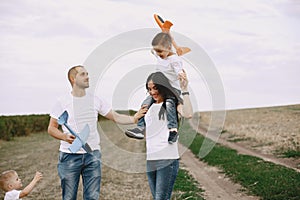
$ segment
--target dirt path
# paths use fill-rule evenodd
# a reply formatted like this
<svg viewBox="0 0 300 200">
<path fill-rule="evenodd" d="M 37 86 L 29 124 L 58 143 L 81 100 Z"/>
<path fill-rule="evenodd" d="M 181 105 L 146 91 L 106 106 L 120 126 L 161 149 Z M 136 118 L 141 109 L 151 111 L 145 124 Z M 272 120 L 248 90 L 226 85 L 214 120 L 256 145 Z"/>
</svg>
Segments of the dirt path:
<svg viewBox="0 0 300 200">
<path fill-rule="evenodd" d="M 104 183 L 103 186 L 111 185 L 107 194 L 103 194 L 104 199 L 110 199 L 113 190 L 116 194 L 112 197 L 121 197 L 118 199 L 130 199 L 124 197 L 135 197 L 132 199 L 150 199 L 150 192 L 148 188 L 146 176 L 145 174 L 137 174 L 131 172 L 137 172 L 144 173 L 146 168 L 144 154 L 145 150 L 144 141 L 138 141 L 122 137 L 120 137 L 120 133 L 117 131 L 118 127 L 110 128 L 102 131 L 105 133 L 110 133 L 105 135 L 101 134 L 101 142 L 103 154 L 103 161 L 110 165 L 109 171 L 105 171 L 103 175 L 118 177 L 118 179 L 110 183 Z M 184 147 L 180 145 L 180 151 L 184 153 L 181 158 L 180 162 L 200 184 L 205 191 L 205 199 L 210 200 L 215 200 L 219 199 L 226 200 L 233 200 L 237 199 L 242 200 L 257 200 L 257 197 L 249 196 L 242 192 L 243 188 L 239 185 L 234 183 L 217 169 L 216 167 L 211 167 L 200 161 L 188 150 Z M 120 193 L 120 190 L 128 188 L 128 190 Z M 132 190 L 132 185 L 135 185 L 136 190 Z M 124 171 L 128 173 L 119 172 L 121 171 Z M 113 172 L 117 175 L 112 175 Z M 142 193 L 139 191 L 145 191 Z M 113 168 L 118 170 L 111 169 Z"/>
<path fill-rule="evenodd" d="M 145 172 L 145 145 L 144 141 L 137 141 L 122 136 L 119 127 L 110 125 L 113 123 L 102 122 L 101 128 L 103 129 L 101 136 L 102 156 L 103 163 L 102 168 L 101 199 L 105 200 L 118 199 L 151 199 L 151 196 Z M 61 189 L 56 167 L 57 163 L 59 142 L 46 134 L 36 134 L 29 137 L 23 138 L 16 138 L 15 141 L 7 142 L 0 142 L 0 171 L 11 169 L 15 169 L 22 180 L 24 185 L 28 184 L 37 170 L 42 172 L 44 176 L 42 180 L 26 199 L 43 200 L 52 200 L 61 199 Z M 256 199 L 245 196 L 240 190 L 240 186 L 234 184 L 223 175 L 219 173 L 218 169 L 206 165 L 194 157 L 191 152 L 186 151 L 182 157 L 181 162 L 198 181 L 205 191 L 205 197 L 207 200 L 214 199 L 229 199 L 227 200 L 238 199 L 251 200 Z M 80 183 L 78 193 L 78 199 L 82 199 L 82 186 Z M 0 199 L 3 198 L 3 193 L 0 193 Z"/>
<path fill-rule="evenodd" d="M 151 199 L 150 192 L 145 171 L 145 159 L 144 157 L 145 145 L 144 141 L 138 141 L 127 138 L 120 134 L 120 128 L 116 126 L 112 127 L 110 123 L 103 122 L 102 127 L 105 135 L 101 134 L 101 141 L 103 160 L 102 170 L 101 199 Z M 15 141 L 7 142 L 0 141 L 0 171 L 11 169 L 15 169 L 26 186 L 32 179 L 36 170 L 43 172 L 44 178 L 26 199 L 45 200 L 52 200 L 61 199 L 61 195 L 60 182 L 58 177 L 56 168 L 58 156 L 58 148 L 59 142 L 46 134 L 36 134 L 25 138 L 16 138 Z M 214 199 L 231 200 L 237 199 L 250 200 L 258 199 L 255 197 L 247 196 L 242 190 L 241 186 L 233 183 L 226 177 L 217 168 L 209 166 L 195 158 L 191 152 L 186 151 L 181 158 L 181 163 L 196 179 L 204 190 L 206 200 Z M 82 199 L 82 187 L 80 183 L 80 188 L 78 194 L 78 199 Z M 0 199 L 3 198 L 3 193 L 0 193 Z"/>
<path fill-rule="evenodd" d="M 216 200 L 220 199 L 225 200 L 256 200 L 260 198 L 246 195 L 244 192 L 241 192 L 243 188 L 238 184 L 233 183 L 229 178 L 225 177 L 224 173 L 219 173 L 221 172 L 218 168 L 214 167 L 208 165 L 196 158 L 192 152 L 188 150 L 181 156 L 181 161 L 193 177 L 200 183 L 201 187 L 205 190 L 204 195 L 205 200 Z"/>
<path fill-rule="evenodd" d="M 190 124 L 193 128 L 195 130 L 199 133 L 208 138 L 218 143 L 228 147 L 235 150 L 240 154 L 242 154 L 254 156 L 262 159 L 265 161 L 271 162 L 275 164 L 281 165 L 296 170 L 294 171 L 300 172 L 300 169 L 296 167 L 298 167 L 298 161 L 293 159 L 285 158 L 280 158 L 275 156 L 271 154 L 265 154 L 257 150 L 255 150 L 251 148 L 247 145 L 245 143 L 243 144 L 236 143 L 227 141 L 226 136 L 227 135 L 222 134 L 222 137 L 218 137 L 214 132 L 209 133 L 208 134 L 207 129 L 199 125 L 198 127 L 194 120 L 190 120 Z"/>
<path fill-rule="evenodd" d="M 210 166 L 196 158 L 194 154 L 190 151 L 186 150 L 182 156 L 181 161 L 194 178 L 199 182 L 201 186 L 205 191 L 205 199 L 210 200 L 222 199 L 223 200 L 233 200 L 237 199 L 246 200 L 255 200 L 260 197 L 250 196 L 244 193 L 245 190 L 238 184 L 233 183 L 229 178 L 225 177 L 224 173 L 221 173 L 221 170 L 215 167 Z M 238 151 L 238 153 L 243 154 L 254 156 L 270 162 L 290 168 L 291 168 L 299 172 L 300 170 L 296 167 L 298 163 L 290 159 L 282 158 L 278 158 L 273 155 L 268 154 L 264 154 L 258 151 L 237 143 L 229 142 L 225 139 L 217 137 L 216 135 L 211 133 L 207 134 L 207 130 L 204 128 L 196 125 L 195 121 L 190 120 L 190 125 L 198 132 L 211 139 L 216 142 Z"/>
</svg>

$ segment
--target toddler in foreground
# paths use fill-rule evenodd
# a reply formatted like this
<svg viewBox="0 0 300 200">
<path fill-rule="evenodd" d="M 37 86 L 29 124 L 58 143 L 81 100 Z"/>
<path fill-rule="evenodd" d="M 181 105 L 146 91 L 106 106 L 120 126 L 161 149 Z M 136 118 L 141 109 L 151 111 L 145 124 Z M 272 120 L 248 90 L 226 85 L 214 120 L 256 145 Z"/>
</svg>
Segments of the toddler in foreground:
<svg viewBox="0 0 300 200">
<path fill-rule="evenodd" d="M 4 200 L 18 200 L 24 197 L 25 197 L 31 192 L 38 182 L 38 181 L 42 179 L 42 175 L 40 172 L 36 172 L 36 173 L 32 181 L 22 190 L 20 190 L 22 187 L 22 182 L 20 178 L 18 176 L 17 172 L 13 170 L 10 170 L 3 172 L 0 177 L 0 187 L 4 192 L 5 190 L 5 195 Z"/>
</svg>

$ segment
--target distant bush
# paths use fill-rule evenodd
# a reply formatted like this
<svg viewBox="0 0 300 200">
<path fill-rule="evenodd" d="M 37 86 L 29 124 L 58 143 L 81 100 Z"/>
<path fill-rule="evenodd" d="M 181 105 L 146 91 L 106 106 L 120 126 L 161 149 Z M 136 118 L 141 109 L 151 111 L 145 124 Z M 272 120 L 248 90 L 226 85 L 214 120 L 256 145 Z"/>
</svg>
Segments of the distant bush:
<svg viewBox="0 0 300 200">
<path fill-rule="evenodd" d="M 10 140 L 17 136 L 26 136 L 32 133 L 47 131 L 47 129 L 49 121 L 49 115 L 18 115 L 14 116 L 0 116 L 0 139 L 9 141 Z"/>
<path fill-rule="evenodd" d="M 48 114 L 42 114 L 40 115 L 26 115 L 4 116 L 0 116 L 0 139 L 8 141 L 13 139 L 14 137 L 21 136 L 27 136 L 31 134 L 31 133 L 35 133 L 47 131 L 48 126 L 50 117 Z M 136 111 L 130 110 L 128 111 L 116 111 L 119 113 L 129 115 L 133 115 L 137 112 Z M 100 115 L 98 116 L 99 121 L 100 120 L 106 120 L 106 118 Z"/>
</svg>

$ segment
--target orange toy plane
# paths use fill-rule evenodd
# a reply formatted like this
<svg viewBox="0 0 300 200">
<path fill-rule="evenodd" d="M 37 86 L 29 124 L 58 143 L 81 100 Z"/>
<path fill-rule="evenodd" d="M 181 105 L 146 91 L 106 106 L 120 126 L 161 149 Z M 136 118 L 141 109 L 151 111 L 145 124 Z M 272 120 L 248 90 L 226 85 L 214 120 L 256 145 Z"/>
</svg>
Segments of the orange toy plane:
<svg viewBox="0 0 300 200">
<path fill-rule="evenodd" d="M 159 27 L 161 28 L 162 32 L 169 33 L 170 31 L 170 29 L 173 24 L 173 23 L 167 20 L 166 21 L 162 19 L 159 15 L 155 14 L 154 13 L 154 18 Z M 180 56 L 185 54 L 191 51 L 191 49 L 187 47 L 181 47 L 177 45 L 173 38 L 172 39 L 172 43 L 175 49 L 176 49 L 176 53 Z"/>
</svg>

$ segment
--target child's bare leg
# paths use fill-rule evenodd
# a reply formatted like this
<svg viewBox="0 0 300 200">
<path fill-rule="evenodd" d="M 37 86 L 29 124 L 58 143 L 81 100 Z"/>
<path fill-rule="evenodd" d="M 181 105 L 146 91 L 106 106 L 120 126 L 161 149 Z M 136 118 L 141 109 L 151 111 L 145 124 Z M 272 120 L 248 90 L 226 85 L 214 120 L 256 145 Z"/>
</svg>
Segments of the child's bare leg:
<svg viewBox="0 0 300 200">
<path fill-rule="evenodd" d="M 176 50 L 177 55 L 178 55 L 180 56 L 185 54 L 191 51 L 191 49 L 187 47 L 181 47 L 177 45 L 173 37 L 171 35 L 172 39 L 172 44 L 173 46 Z"/>
</svg>

